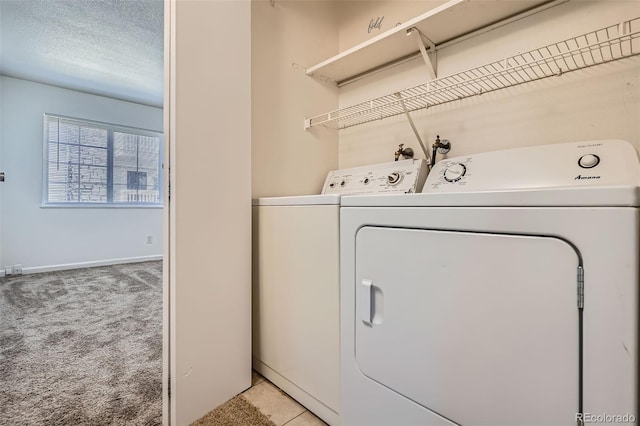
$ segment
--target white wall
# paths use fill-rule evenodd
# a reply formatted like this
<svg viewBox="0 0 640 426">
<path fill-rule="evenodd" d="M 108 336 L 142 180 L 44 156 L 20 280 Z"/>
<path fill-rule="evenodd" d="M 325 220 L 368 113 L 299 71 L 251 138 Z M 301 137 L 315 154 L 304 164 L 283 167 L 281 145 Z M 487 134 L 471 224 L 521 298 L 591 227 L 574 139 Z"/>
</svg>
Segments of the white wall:
<svg viewBox="0 0 640 426">
<path fill-rule="evenodd" d="M 112 99 L 2 76 L 0 80 L 1 93 L 0 106 L 0 160 L 7 177 L 0 190 L 0 270 L 9 265 L 22 264 L 24 273 L 74 266 L 78 267 L 117 261 L 158 258 L 162 255 L 162 208 L 41 208 L 42 193 L 43 113 L 50 113 L 152 130 L 162 132 L 162 109 Z M 152 236 L 154 244 L 146 244 L 148 234 Z"/>
<path fill-rule="evenodd" d="M 275 1 L 274 5 L 265 0 L 252 2 L 251 50 L 252 60 L 252 197 L 315 194 L 320 192 L 328 171 L 338 167 L 338 135 L 335 130 L 323 128 L 304 129 L 304 119 L 338 107 L 338 90 L 307 76 L 304 70 L 337 53 L 338 45 L 337 11 L 335 1 Z M 230 145 L 226 154 L 232 157 L 247 155 Z"/>
<path fill-rule="evenodd" d="M 176 1 L 171 3 L 169 90 L 164 100 L 170 116 L 167 121 L 171 161 L 172 192 L 170 204 L 169 266 L 170 270 L 171 424 L 176 426 L 187 425 L 250 386 L 251 380 L 251 80 L 251 5 L 249 1 Z"/>
<path fill-rule="evenodd" d="M 430 147 L 437 134 L 453 142 L 449 157 L 505 148 L 603 138 L 622 138 L 640 148 L 640 58 L 636 57 L 519 86 L 412 113 L 420 134 Z M 527 18 L 440 50 L 438 54 L 438 74 L 444 76 L 626 20 L 640 15 L 637 1 L 614 0 L 569 2 Z M 400 142 L 412 147 L 420 158 L 424 158 L 405 116 L 392 118 L 340 131 L 340 168 L 393 160 L 393 154 Z M 340 89 L 340 103 L 342 107 L 425 82 L 427 70 L 420 59 L 369 77 Z"/>
</svg>

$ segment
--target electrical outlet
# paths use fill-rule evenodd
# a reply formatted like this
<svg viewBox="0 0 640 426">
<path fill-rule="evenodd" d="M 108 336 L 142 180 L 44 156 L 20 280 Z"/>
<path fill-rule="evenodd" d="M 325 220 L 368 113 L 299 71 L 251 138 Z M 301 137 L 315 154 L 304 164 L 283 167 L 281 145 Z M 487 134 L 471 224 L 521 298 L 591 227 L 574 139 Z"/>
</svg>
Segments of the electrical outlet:
<svg viewBox="0 0 640 426">
<path fill-rule="evenodd" d="M 152 244 L 153 242 L 153 236 L 151 235 L 147 235 L 146 240 L 146 244 Z"/>
<path fill-rule="evenodd" d="M 13 267 L 11 266 L 5 266 L 5 275 L 12 275 L 13 273 Z"/>
<path fill-rule="evenodd" d="M 22 275 L 22 266 L 21 264 L 17 264 L 13 266 L 13 274 L 16 275 Z"/>
</svg>

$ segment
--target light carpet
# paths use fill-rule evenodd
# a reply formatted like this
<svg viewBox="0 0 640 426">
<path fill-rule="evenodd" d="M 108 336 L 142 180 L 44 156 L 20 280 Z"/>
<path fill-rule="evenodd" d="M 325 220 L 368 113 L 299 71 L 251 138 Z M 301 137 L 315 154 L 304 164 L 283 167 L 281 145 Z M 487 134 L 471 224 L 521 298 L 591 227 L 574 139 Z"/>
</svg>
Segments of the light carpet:
<svg viewBox="0 0 640 426">
<path fill-rule="evenodd" d="M 162 262 L 139 263 L 0 278 L 0 425 L 161 425 L 162 419 L 161 375 L 162 371 Z"/>
</svg>

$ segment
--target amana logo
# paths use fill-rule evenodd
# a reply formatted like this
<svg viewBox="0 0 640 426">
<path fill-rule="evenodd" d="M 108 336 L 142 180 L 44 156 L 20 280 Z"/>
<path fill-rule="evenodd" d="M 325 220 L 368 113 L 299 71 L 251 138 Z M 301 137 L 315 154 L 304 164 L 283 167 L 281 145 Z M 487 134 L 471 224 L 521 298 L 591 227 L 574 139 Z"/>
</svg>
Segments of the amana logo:
<svg viewBox="0 0 640 426">
<path fill-rule="evenodd" d="M 574 180 L 586 180 L 595 179 L 599 179 L 602 177 L 600 176 L 587 176 L 577 175 Z"/>
</svg>

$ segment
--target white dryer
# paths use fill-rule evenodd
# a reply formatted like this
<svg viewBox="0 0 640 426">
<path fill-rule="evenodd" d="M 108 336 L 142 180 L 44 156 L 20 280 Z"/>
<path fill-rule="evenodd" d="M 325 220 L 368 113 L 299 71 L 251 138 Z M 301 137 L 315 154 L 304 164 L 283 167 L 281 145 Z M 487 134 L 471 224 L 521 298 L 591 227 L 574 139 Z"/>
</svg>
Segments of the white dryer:
<svg viewBox="0 0 640 426">
<path fill-rule="evenodd" d="M 445 160 L 435 165 L 420 194 L 382 197 L 358 196 L 341 198 L 341 423 L 345 425 L 567 425 L 598 420 L 637 422 L 638 410 L 638 324 L 640 167 L 635 149 L 625 141 L 605 140 L 514 149 Z"/>
</svg>

